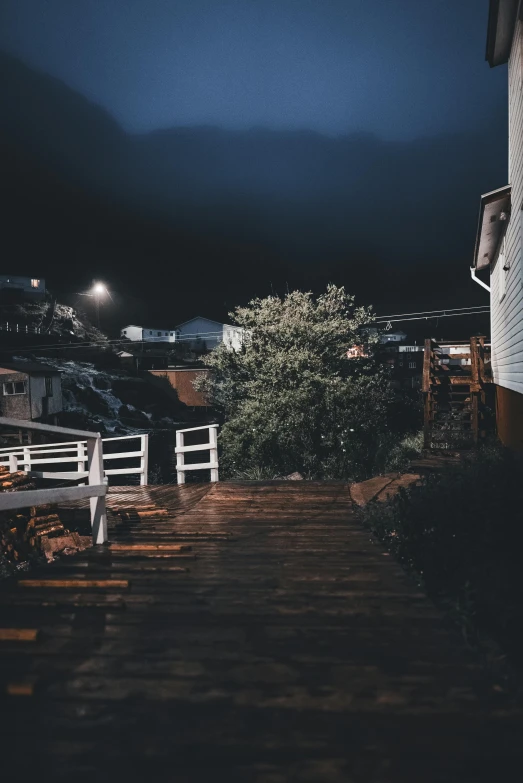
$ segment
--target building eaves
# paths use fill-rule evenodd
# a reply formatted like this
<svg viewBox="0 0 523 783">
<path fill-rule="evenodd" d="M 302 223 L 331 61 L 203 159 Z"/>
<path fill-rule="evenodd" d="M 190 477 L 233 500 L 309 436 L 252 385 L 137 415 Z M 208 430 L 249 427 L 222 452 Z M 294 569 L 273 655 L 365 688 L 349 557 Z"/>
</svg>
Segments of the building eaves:
<svg viewBox="0 0 523 783">
<path fill-rule="evenodd" d="M 486 59 L 492 68 L 507 62 L 510 56 L 519 7 L 519 15 L 522 19 L 523 9 L 523 3 L 520 4 L 520 0 L 490 0 L 487 32 Z"/>
<path fill-rule="evenodd" d="M 495 261 L 499 248 L 507 227 L 511 208 L 511 185 L 492 191 L 481 196 L 479 217 L 473 265 L 476 270 L 480 270 L 486 268 Z"/>
</svg>

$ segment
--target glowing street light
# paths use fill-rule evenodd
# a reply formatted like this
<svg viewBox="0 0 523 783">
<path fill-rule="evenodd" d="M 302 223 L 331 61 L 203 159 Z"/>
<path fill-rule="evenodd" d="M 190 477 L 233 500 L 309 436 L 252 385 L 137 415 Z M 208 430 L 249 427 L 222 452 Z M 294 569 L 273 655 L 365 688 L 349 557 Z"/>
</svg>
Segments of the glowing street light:
<svg viewBox="0 0 523 783">
<path fill-rule="evenodd" d="M 90 295 L 94 297 L 96 305 L 97 321 L 97 325 L 100 330 L 100 299 L 108 293 L 106 286 L 100 282 L 94 282 Z"/>
<path fill-rule="evenodd" d="M 93 289 L 93 294 L 94 296 L 98 297 L 106 293 L 107 293 L 106 287 L 105 287 L 102 283 L 98 282 L 94 284 Z"/>
</svg>

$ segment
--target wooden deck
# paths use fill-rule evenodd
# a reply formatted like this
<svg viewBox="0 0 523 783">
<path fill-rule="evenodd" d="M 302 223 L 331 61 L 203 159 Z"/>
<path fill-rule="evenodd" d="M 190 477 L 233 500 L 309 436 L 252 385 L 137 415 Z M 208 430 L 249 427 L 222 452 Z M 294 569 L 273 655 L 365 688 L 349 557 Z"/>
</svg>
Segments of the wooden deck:
<svg viewBox="0 0 523 783">
<path fill-rule="evenodd" d="M 110 489 L 110 545 L 100 546 L 25 575 L 0 589 L 0 659 L 2 778 L 8 781 L 166 781 L 180 783 L 302 783 L 459 783 L 517 780 L 521 763 L 522 712 L 491 684 L 460 639 L 381 547 L 358 524 L 347 486 L 341 483 L 263 482 Z M 167 509 L 168 515 L 139 519 L 133 510 Z"/>
</svg>

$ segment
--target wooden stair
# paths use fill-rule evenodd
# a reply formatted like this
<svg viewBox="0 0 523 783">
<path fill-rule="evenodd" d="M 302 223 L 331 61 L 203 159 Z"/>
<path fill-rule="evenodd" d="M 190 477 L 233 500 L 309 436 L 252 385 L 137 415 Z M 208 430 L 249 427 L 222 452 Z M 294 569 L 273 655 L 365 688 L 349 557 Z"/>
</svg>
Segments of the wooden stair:
<svg viewBox="0 0 523 783">
<path fill-rule="evenodd" d="M 491 426 L 489 418 L 489 399 L 491 395 L 492 385 L 490 371 L 490 347 L 486 345 L 484 337 L 472 337 L 469 344 L 439 344 L 432 340 L 425 340 L 424 368 L 423 373 L 424 415 L 424 446 L 425 450 L 442 449 L 458 450 L 472 448 L 485 438 Z"/>
</svg>

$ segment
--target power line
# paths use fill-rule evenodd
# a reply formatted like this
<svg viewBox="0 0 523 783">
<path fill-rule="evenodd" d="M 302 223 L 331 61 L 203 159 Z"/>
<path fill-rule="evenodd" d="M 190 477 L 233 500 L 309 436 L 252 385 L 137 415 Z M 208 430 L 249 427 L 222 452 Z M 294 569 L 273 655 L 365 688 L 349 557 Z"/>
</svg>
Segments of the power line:
<svg viewBox="0 0 523 783">
<path fill-rule="evenodd" d="M 428 320 L 431 318 L 456 317 L 462 316 L 488 314 L 490 313 L 490 307 L 483 306 L 477 306 L 477 308 L 460 308 L 448 310 L 427 311 L 420 313 L 410 313 L 387 316 L 377 316 L 373 323 L 378 325 L 385 324 L 391 324 L 395 322 L 402 322 L 420 320 Z"/>
<path fill-rule="evenodd" d="M 421 316 L 436 313 L 451 313 L 461 311 L 470 311 L 480 309 L 484 309 L 487 305 L 477 305 L 479 306 L 474 306 L 455 308 L 441 308 L 437 310 L 413 312 L 409 313 L 394 314 L 386 316 L 377 315 L 376 318 L 386 319 L 403 317 L 404 316 Z"/>
</svg>

